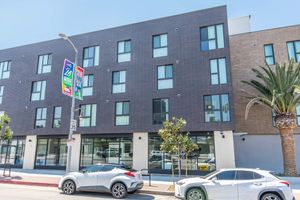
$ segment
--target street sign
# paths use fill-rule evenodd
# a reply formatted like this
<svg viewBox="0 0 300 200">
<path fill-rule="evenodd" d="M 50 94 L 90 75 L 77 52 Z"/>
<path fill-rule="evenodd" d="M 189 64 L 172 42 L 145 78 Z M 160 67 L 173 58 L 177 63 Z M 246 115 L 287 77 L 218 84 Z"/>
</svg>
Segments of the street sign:
<svg viewBox="0 0 300 200">
<path fill-rule="evenodd" d="M 75 69 L 75 75 L 74 79 L 75 77 L 74 85 L 75 83 L 74 90 L 75 96 L 74 96 L 76 99 L 83 100 L 83 85 L 84 73 L 84 69 L 78 66 L 76 66 Z"/>
<path fill-rule="evenodd" d="M 72 97 L 73 95 L 73 84 L 74 68 L 74 64 L 70 61 L 66 59 L 65 58 L 62 73 L 62 93 L 64 94 Z"/>
<path fill-rule="evenodd" d="M 77 123 L 77 121 L 73 119 L 72 119 L 70 124 L 70 128 L 72 131 L 76 131 Z"/>
</svg>

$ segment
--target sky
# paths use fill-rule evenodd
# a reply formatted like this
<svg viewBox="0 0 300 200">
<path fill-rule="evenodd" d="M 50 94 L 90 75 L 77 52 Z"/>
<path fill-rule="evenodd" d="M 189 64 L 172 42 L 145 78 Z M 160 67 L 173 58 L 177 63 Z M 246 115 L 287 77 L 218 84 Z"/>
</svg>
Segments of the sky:
<svg viewBox="0 0 300 200">
<path fill-rule="evenodd" d="M 0 0 L 0 49 L 4 49 L 58 38 L 58 33 L 62 32 L 68 35 L 73 35 L 134 23 L 183 13 L 223 5 L 227 5 L 228 15 L 229 18 L 251 15 L 251 27 L 252 31 L 291 25 L 300 24 L 300 14 L 299 10 L 300 4 L 300 0 Z"/>
</svg>

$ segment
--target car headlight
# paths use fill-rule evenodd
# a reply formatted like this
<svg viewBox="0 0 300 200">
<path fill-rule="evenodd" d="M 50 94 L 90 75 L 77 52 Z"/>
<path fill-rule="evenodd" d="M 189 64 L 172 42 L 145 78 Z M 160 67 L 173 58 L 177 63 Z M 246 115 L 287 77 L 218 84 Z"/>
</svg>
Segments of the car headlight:
<svg viewBox="0 0 300 200">
<path fill-rule="evenodd" d="M 182 185 L 186 183 L 183 181 L 179 181 L 178 180 L 177 185 L 181 186 Z"/>
</svg>

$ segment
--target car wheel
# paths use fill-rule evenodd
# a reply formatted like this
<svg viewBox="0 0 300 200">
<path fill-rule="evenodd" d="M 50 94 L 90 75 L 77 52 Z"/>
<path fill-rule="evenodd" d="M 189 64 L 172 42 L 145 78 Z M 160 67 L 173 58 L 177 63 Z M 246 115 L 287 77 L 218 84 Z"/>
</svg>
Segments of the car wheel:
<svg viewBox="0 0 300 200">
<path fill-rule="evenodd" d="M 272 193 L 268 193 L 264 194 L 261 198 L 261 200 L 282 200 L 282 198 L 276 194 Z"/>
<path fill-rule="evenodd" d="M 190 188 L 192 189 L 188 190 L 186 197 L 187 200 L 205 200 L 206 198 L 204 193 L 202 189 L 196 188 Z"/>
<path fill-rule="evenodd" d="M 112 186 L 111 193 L 112 191 L 112 196 L 115 198 L 119 199 L 124 198 L 127 194 L 126 186 L 122 183 L 116 183 Z"/>
<path fill-rule="evenodd" d="M 66 180 L 63 184 L 62 186 L 62 190 L 64 194 L 71 195 L 75 193 L 76 191 L 76 186 L 74 182 L 75 181 L 70 180 Z"/>
</svg>

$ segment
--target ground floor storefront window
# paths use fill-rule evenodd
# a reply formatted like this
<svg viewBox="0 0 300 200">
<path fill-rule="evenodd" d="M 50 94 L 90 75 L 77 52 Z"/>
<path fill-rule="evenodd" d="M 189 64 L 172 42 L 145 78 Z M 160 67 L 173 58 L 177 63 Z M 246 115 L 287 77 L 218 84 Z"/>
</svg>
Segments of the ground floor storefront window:
<svg viewBox="0 0 300 200">
<path fill-rule="evenodd" d="M 199 133 L 192 133 L 191 137 L 194 142 L 198 144 L 199 150 L 192 153 L 186 158 L 184 154 L 180 157 L 182 158 L 181 163 L 181 169 L 184 170 L 188 169 L 189 173 L 203 173 L 213 171 L 216 169 L 215 160 L 215 150 L 213 132 L 203 132 Z M 173 161 L 174 170 L 178 170 L 179 165 L 178 160 L 178 156 L 165 153 L 160 150 L 160 146 L 162 142 L 160 138 L 157 134 L 149 134 L 149 168 L 154 172 L 171 172 L 172 168 L 172 159 Z"/>
<path fill-rule="evenodd" d="M 91 137 L 83 137 L 81 144 L 81 152 L 80 165 L 81 167 L 95 164 L 104 163 L 111 163 L 124 164 L 132 167 L 133 146 L 132 145 L 132 136 L 124 137 L 112 137 L 96 136 Z"/>
<path fill-rule="evenodd" d="M 37 147 L 35 164 L 36 168 L 43 168 L 44 166 L 49 167 L 64 167 L 66 166 L 67 156 L 67 139 L 65 138 L 38 138 L 37 143 Z"/>
<path fill-rule="evenodd" d="M 24 158 L 25 142 L 25 138 L 15 138 L 10 141 L 11 142 L 5 141 L 3 141 L 1 146 L 0 147 L 0 165 L 4 165 L 2 164 L 8 163 L 16 167 L 22 167 Z"/>
</svg>

